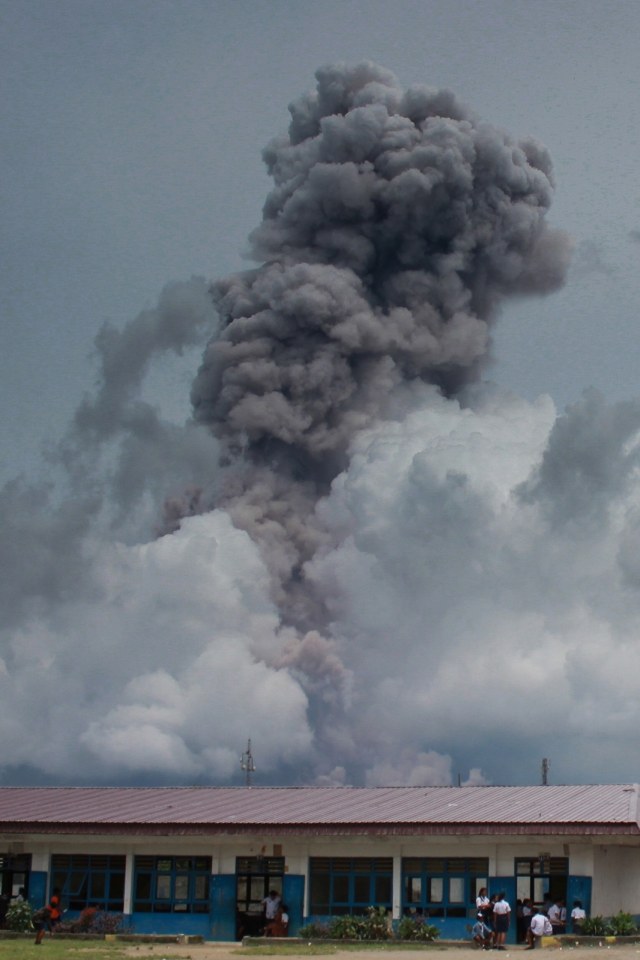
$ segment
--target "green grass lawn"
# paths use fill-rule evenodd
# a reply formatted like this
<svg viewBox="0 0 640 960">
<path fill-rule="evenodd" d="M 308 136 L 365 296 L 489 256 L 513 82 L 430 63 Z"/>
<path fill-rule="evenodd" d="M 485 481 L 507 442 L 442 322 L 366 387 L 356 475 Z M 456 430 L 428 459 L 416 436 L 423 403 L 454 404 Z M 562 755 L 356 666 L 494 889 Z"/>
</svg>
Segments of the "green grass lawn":
<svg viewBox="0 0 640 960">
<path fill-rule="evenodd" d="M 125 960 L 125 948 L 131 945 L 100 941 L 80 941 L 76 943 L 67 939 L 57 941 L 53 938 L 46 937 L 42 945 L 36 946 L 33 939 L 25 940 L 0 940 L 0 960 L 26 960 L 30 958 L 44 957 L 48 960 Z M 172 955 L 168 952 L 163 955 L 163 960 L 172 960 Z"/>
<path fill-rule="evenodd" d="M 132 953 L 126 954 L 125 950 L 133 944 L 98 941 L 82 941 L 74 942 L 68 939 L 62 940 L 46 937 L 41 946 L 36 946 L 32 939 L 8 940 L 0 939 L 0 960 L 31 960 L 35 958 L 50 960 L 126 960 L 130 960 Z M 399 950 L 398 945 L 363 942 L 356 945 L 345 944 L 338 947 L 333 944 L 281 944 L 270 946 L 240 948 L 233 952 L 244 957 L 301 956 L 333 955 L 350 951 L 366 949 L 374 953 L 390 949 Z M 184 956 L 177 958 L 171 951 L 171 945 L 167 944 L 162 953 L 162 960 L 185 960 Z M 194 945 L 194 956 L 197 957 L 197 945 Z M 417 949 L 424 945 L 418 944 Z"/>
<path fill-rule="evenodd" d="M 236 953 L 245 956 L 255 957 L 266 956 L 308 955 L 331 954 L 368 950 L 373 953 L 411 951 L 421 950 L 426 951 L 443 950 L 447 949 L 445 945 L 431 942 L 400 943 L 396 941 L 377 942 L 373 941 L 346 942 L 341 944 L 316 942 L 310 944 L 300 943 L 288 945 L 280 943 L 276 945 L 239 948 Z"/>
<path fill-rule="evenodd" d="M 315 944 L 293 944 L 289 946 L 284 944 L 265 946 L 240 948 L 235 952 L 243 956 L 255 957 L 266 956 L 290 956 L 294 955 L 298 956 L 302 955 L 306 956 L 319 955 L 332 955 L 338 953 L 337 946 L 330 944 L 313 943 Z"/>
<path fill-rule="evenodd" d="M 131 952 L 136 943 L 100 940 L 46 937 L 41 945 L 34 944 L 34 933 L 29 936 L 17 939 L 0 937 L 0 960 L 28 960 L 32 958 L 51 960 L 128 960 L 136 954 Z M 311 943 L 297 941 L 290 943 L 283 942 L 268 944 L 263 942 L 258 946 L 248 945 L 244 948 L 238 943 L 230 951 L 239 958 L 252 957 L 258 960 L 267 957 L 293 957 L 334 956 L 351 952 L 366 950 L 373 954 L 411 950 L 431 951 L 447 949 L 441 944 L 417 942 L 411 944 L 394 941 L 367 941 L 336 943 L 325 943 L 318 941 Z M 179 957 L 172 949 L 171 943 L 159 945 L 161 951 L 155 960 L 185 960 L 185 954 Z M 193 957 L 198 959 L 198 944 L 193 944 Z"/>
<path fill-rule="evenodd" d="M 47 936 L 41 946 L 36 946 L 32 939 L 0 939 L 0 960 L 31 960 L 35 958 L 50 960 L 126 960 L 130 960 L 132 955 L 124 953 L 133 944 L 108 941 L 95 941 L 83 940 L 75 942 L 69 939 L 59 940 Z M 331 955 L 365 949 L 373 953 L 381 953 L 388 950 L 417 949 L 426 948 L 425 944 L 416 944 L 409 947 L 395 943 L 376 943 L 364 942 L 356 944 L 346 944 L 342 945 L 315 943 L 309 945 L 300 943 L 288 945 L 284 944 L 255 947 L 239 948 L 233 952 L 243 957 L 304 956 Z M 161 954 L 162 960 L 185 960 L 184 955 L 178 959 L 171 951 L 171 944 L 166 944 Z M 198 957 L 198 947 L 194 944 L 194 957 Z M 434 950 L 434 945 L 430 944 L 428 949 Z"/>
</svg>

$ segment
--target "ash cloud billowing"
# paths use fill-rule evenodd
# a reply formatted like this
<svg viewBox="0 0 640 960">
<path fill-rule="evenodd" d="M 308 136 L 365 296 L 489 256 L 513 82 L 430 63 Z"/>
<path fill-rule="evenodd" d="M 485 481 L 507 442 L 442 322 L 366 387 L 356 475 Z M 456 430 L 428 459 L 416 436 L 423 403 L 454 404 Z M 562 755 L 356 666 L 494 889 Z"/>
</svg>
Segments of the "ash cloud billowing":
<svg viewBox="0 0 640 960">
<path fill-rule="evenodd" d="M 210 287 L 203 279 L 168 286 L 158 301 L 120 330 L 106 325 L 97 338 L 98 385 L 82 404 L 51 460 L 66 470 L 61 488 L 15 480 L 0 492 L 3 621 L 0 625 L 0 774 L 6 782 L 240 782 L 239 753 L 251 736 L 261 783 L 431 784 L 536 781 L 540 756 L 548 755 L 565 782 L 638 779 L 631 767 L 639 729 L 640 497 L 638 471 L 639 401 L 611 404 L 590 390 L 559 418 L 549 397 L 527 402 L 481 381 L 492 326 L 506 297 L 550 292 L 561 283 L 569 257 L 568 238 L 545 225 L 554 185 L 548 155 L 532 142 L 517 143 L 467 112 L 449 92 L 400 88 L 390 73 L 367 64 L 319 71 L 317 92 L 293 104 L 290 131 L 264 153 L 275 183 L 250 246 L 259 266 Z M 182 424 L 167 421 L 144 394 L 145 378 L 157 360 L 206 346 L 193 389 L 195 417 Z M 156 534 L 164 502 L 164 535 Z"/>
<path fill-rule="evenodd" d="M 545 219 L 553 194 L 551 163 L 546 150 L 531 140 L 518 142 L 474 116 L 448 91 L 416 86 L 404 91 L 392 73 L 370 62 L 351 67 L 333 66 L 317 71 L 317 90 L 292 104 L 289 135 L 272 141 L 263 156 L 275 184 L 265 203 L 263 221 L 250 237 L 252 256 L 264 265 L 218 282 L 213 289 L 222 327 L 209 344 L 191 392 L 196 420 L 210 428 L 235 466 L 217 503 L 227 507 L 236 524 L 260 543 L 273 575 L 274 595 L 285 618 L 304 629 L 323 620 L 323 603 L 302 580 L 304 564 L 327 540 L 314 518 L 315 504 L 347 464 L 350 444 L 359 431 L 396 414 L 398 398 L 413 382 L 434 384 L 450 397 L 478 378 L 489 352 L 491 326 L 506 295 L 550 292 L 562 284 L 571 249 L 566 234 L 549 229 Z"/>
</svg>

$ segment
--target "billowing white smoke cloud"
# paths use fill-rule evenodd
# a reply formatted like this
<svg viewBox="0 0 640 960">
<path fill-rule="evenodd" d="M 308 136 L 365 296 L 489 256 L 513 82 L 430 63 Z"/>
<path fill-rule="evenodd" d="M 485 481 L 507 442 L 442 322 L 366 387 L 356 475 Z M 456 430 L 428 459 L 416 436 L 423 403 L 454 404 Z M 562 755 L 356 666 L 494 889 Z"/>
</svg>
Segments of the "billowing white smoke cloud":
<svg viewBox="0 0 640 960">
<path fill-rule="evenodd" d="M 541 756 L 552 756 L 552 773 L 562 779 L 628 778 L 639 723 L 640 491 L 638 476 L 640 402 L 610 407 L 591 393 L 557 421 L 550 400 L 533 404 L 481 390 L 465 408 L 425 387 L 404 420 L 381 424 L 358 436 L 349 465 L 317 512 L 336 543 L 307 564 L 306 576 L 329 596 L 335 673 L 327 672 L 328 652 L 280 627 L 278 613 L 269 598 L 270 575 L 248 535 L 233 528 L 223 510 L 185 520 L 178 532 L 145 544 L 127 546 L 84 538 L 83 553 L 90 570 L 76 596 L 59 597 L 5 634 L 0 681 L 0 727 L 7 767 L 30 764 L 51 777 L 130 780 L 145 777 L 224 782 L 238 774 L 238 753 L 251 735 L 263 779 L 293 779 L 295 768 L 322 782 L 410 783 L 497 780 L 535 781 Z M 315 670 L 317 704 L 313 710 L 308 690 Z M 56 750 L 52 755 L 45 729 L 56 730 Z"/>
<path fill-rule="evenodd" d="M 58 452 L 70 495 L 16 480 L 0 492 L 3 619 L 0 629 L 0 733 L 4 781 L 238 782 L 240 753 L 251 736 L 261 782 L 375 783 L 533 782 L 545 755 L 557 780 L 638 779 L 631 758 L 640 726 L 638 616 L 640 612 L 640 400 L 611 406 L 591 391 L 559 418 L 549 398 L 531 404 L 477 382 L 497 307 L 507 293 L 548 292 L 560 283 L 567 263 L 567 239 L 544 226 L 552 188 L 549 160 L 540 146 L 518 144 L 474 118 L 447 91 L 401 90 L 390 73 L 368 64 L 320 71 L 317 93 L 293 105 L 289 137 L 272 144 L 266 155 L 276 182 L 253 242 L 263 266 L 216 286 L 220 326 L 206 282 L 197 279 L 168 287 L 155 310 L 146 311 L 120 331 L 106 327 L 99 336 L 100 382 L 95 396 L 86 398 Z M 198 423 L 170 424 L 142 396 L 144 378 L 155 359 L 209 342 L 194 389 Z"/>
<path fill-rule="evenodd" d="M 49 775 L 103 776 L 167 771 L 177 777 L 226 779 L 236 773 L 239 747 L 250 731 L 259 729 L 264 739 L 260 758 L 267 768 L 301 757 L 311 745 L 311 732 L 306 718 L 307 698 L 292 674 L 276 667 L 288 635 L 278 631 L 278 616 L 266 595 L 268 579 L 256 549 L 245 533 L 233 529 L 226 514 L 217 511 L 187 520 L 176 534 L 136 546 L 86 540 L 84 550 L 92 569 L 91 590 L 55 605 L 45 616 L 32 615 L 13 634 L 0 668 L 2 757 L 7 766 L 29 762 Z M 53 730 L 54 750 L 43 730 Z M 279 730 L 287 730 L 286 744 L 281 741 Z"/>
<path fill-rule="evenodd" d="M 478 392 L 469 408 L 431 396 L 401 423 L 381 425 L 357 438 L 349 470 L 336 481 L 332 494 L 320 507 L 324 523 L 339 532 L 340 544 L 307 564 L 307 575 L 331 598 L 332 634 L 342 636 L 345 664 L 357 671 L 358 681 L 350 729 L 360 757 L 375 772 L 382 742 L 390 755 L 427 746 L 454 755 L 464 771 L 477 763 L 501 777 L 536 777 L 541 756 L 552 755 L 564 778 L 633 775 L 628 762 L 640 723 L 637 624 L 640 601 L 638 571 L 640 402 L 608 407 L 597 394 L 589 394 L 558 420 L 549 400 L 533 405 L 494 393 Z M 583 743 L 584 754 L 575 756 L 575 743 Z"/>
</svg>

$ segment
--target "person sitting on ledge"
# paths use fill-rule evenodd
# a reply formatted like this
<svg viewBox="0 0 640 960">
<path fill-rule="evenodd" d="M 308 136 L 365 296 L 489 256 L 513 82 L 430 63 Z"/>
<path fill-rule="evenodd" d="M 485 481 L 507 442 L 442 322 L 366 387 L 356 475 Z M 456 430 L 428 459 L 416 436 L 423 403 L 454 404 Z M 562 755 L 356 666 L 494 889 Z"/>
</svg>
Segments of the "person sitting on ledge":
<svg viewBox="0 0 640 960">
<path fill-rule="evenodd" d="M 471 930 L 473 942 L 478 946 L 486 950 L 491 949 L 493 932 L 486 922 L 483 912 L 481 910 L 477 915 L 477 919 Z"/>
<path fill-rule="evenodd" d="M 542 936 L 547 936 L 553 934 L 553 928 L 543 909 L 539 907 L 533 915 L 527 934 L 527 945 L 525 949 L 529 950 L 534 948 L 535 946 L 539 946 Z"/>
</svg>

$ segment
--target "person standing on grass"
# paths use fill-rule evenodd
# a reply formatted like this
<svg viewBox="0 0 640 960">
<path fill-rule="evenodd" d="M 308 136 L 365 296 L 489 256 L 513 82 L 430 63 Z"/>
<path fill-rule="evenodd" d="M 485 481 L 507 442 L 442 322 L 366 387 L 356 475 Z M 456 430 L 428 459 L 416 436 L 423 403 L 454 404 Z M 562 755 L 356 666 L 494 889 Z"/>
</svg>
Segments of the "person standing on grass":
<svg viewBox="0 0 640 960">
<path fill-rule="evenodd" d="M 55 928 L 60 922 L 62 915 L 62 908 L 59 888 L 55 888 L 47 905 L 39 911 L 34 914 L 33 921 L 37 931 L 36 935 L 35 944 L 37 945 L 41 944 L 47 931 L 53 934 Z"/>
<path fill-rule="evenodd" d="M 55 887 L 49 902 L 50 916 L 50 932 L 53 933 L 55 928 L 60 922 L 62 918 L 62 913 L 61 894 L 60 889 Z"/>
<path fill-rule="evenodd" d="M 44 938 L 46 932 L 51 929 L 50 923 L 51 911 L 49 906 L 46 905 L 39 910 L 35 911 L 32 917 L 32 922 L 36 930 L 35 945 L 40 945 Z"/>
</svg>

